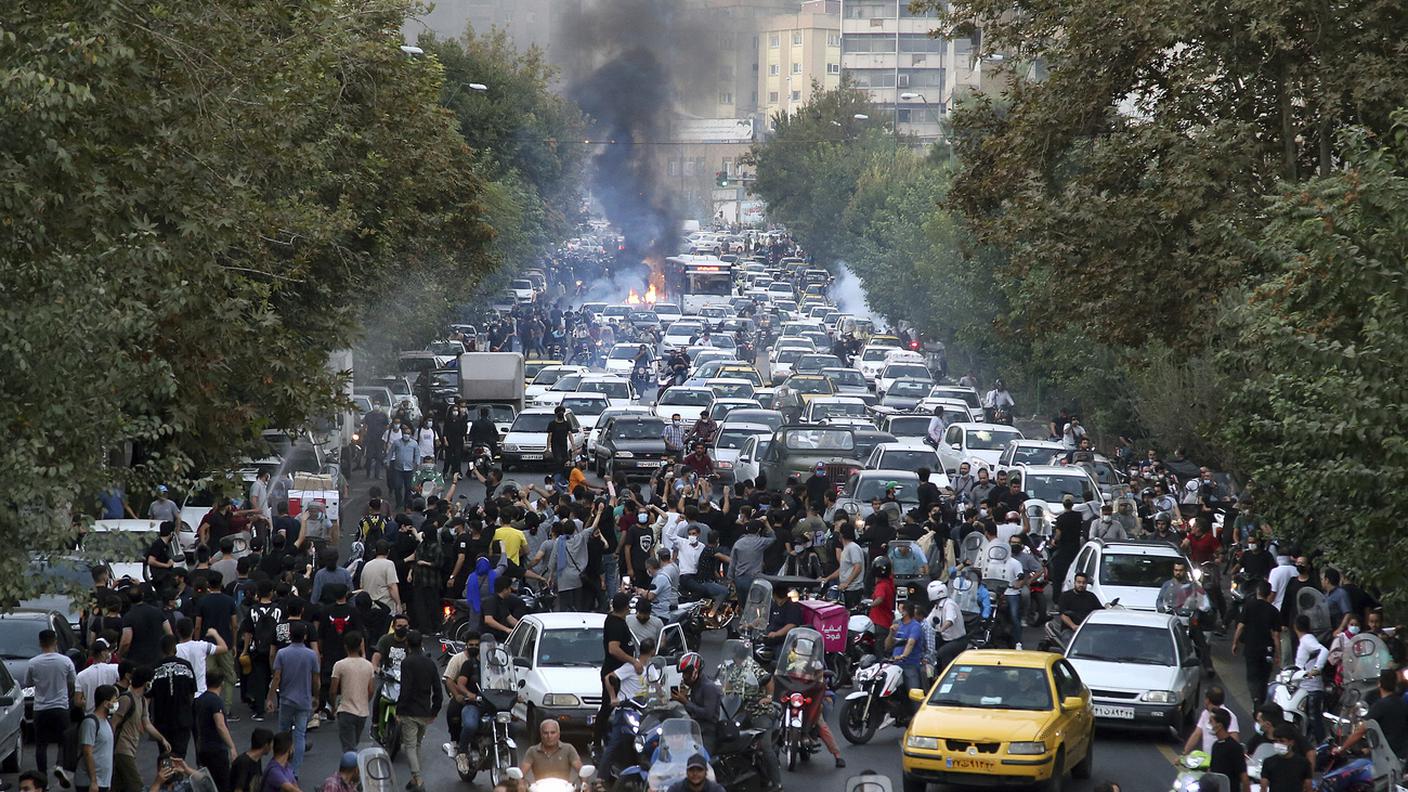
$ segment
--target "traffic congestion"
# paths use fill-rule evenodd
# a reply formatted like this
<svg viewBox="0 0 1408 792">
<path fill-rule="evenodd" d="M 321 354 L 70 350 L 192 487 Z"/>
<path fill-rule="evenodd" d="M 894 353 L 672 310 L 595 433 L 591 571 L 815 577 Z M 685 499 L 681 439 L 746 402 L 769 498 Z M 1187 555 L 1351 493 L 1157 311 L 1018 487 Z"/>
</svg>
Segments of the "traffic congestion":
<svg viewBox="0 0 1408 792">
<path fill-rule="evenodd" d="M 818 784 L 818 767 L 870 789 L 997 786 L 1300 792 L 1396 792 L 1408 746 L 1400 634 L 1353 576 L 1285 543 L 1236 480 L 1169 450 L 1136 447 L 1067 412 L 1036 418 L 1002 383 L 951 370 L 945 345 L 835 295 L 834 276 L 780 229 L 683 233 L 673 256 L 632 263 L 612 228 L 597 223 L 426 347 L 400 352 L 394 373 L 357 379 L 347 420 L 304 435 L 269 434 L 269 457 L 249 460 L 237 491 L 161 491 L 148 500 L 111 492 L 84 542 L 104 563 L 45 564 L 37 573 L 71 578 L 91 596 L 30 602 L 0 617 L 0 756 L 21 789 L 214 790 L 225 792 L 374 789 L 395 770 L 410 789 L 575 790 L 793 790 Z"/>
</svg>

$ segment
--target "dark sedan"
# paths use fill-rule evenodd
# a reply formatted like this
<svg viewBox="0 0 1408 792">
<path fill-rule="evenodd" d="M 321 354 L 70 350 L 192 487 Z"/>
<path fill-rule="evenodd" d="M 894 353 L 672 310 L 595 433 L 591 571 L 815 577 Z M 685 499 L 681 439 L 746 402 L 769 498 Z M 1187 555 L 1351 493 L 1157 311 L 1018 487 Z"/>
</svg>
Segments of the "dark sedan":
<svg viewBox="0 0 1408 792">
<path fill-rule="evenodd" d="M 618 471 L 628 475 L 651 476 L 668 457 L 663 437 L 664 421 L 656 416 L 627 414 L 614 417 L 602 429 L 594 451 L 594 468 L 598 474 L 608 478 Z"/>
</svg>

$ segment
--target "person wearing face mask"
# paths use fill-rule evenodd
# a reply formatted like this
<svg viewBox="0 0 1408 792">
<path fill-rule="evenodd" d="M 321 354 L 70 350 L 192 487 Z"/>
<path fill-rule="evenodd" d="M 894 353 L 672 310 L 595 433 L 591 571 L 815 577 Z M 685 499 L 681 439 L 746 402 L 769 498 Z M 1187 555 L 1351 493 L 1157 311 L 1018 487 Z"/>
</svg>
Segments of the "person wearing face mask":
<svg viewBox="0 0 1408 792">
<path fill-rule="evenodd" d="M 1311 569 L 1307 555 L 1297 554 L 1294 560 L 1294 576 L 1286 580 L 1280 596 L 1279 606 L 1288 639 L 1283 647 L 1289 652 L 1293 652 L 1297 639 L 1294 633 L 1294 627 L 1298 613 L 1297 598 L 1300 589 L 1314 586 Z"/>
<path fill-rule="evenodd" d="M 627 576 L 634 582 L 643 582 L 647 564 L 656 543 L 655 533 L 651 525 L 648 511 L 637 511 L 634 523 L 626 530 L 622 548 L 622 555 Z"/>
<path fill-rule="evenodd" d="M 390 444 L 387 454 L 387 467 L 388 483 L 397 509 L 402 508 L 411 498 L 411 480 L 418 461 L 422 456 L 420 446 L 414 438 L 411 428 L 408 424 L 403 424 L 398 437 Z"/>
<path fill-rule="evenodd" d="M 686 537 L 674 536 L 672 543 L 680 574 L 680 590 L 685 593 L 713 599 L 716 606 L 720 605 L 727 596 L 727 588 L 721 584 L 699 576 L 699 564 L 706 547 L 705 543 L 701 541 L 699 524 L 688 524 Z"/>
<path fill-rule="evenodd" d="M 468 428 L 469 418 L 463 402 L 459 401 L 447 411 L 446 419 L 442 428 L 444 456 L 443 476 L 448 479 L 457 474 L 461 474 L 464 455 L 464 445 Z"/>
<path fill-rule="evenodd" d="M 1300 738 L 1294 726 L 1283 722 L 1276 726 L 1272 736 L 1276 753 L 1263 761 L 1261 777 L 1263 792 L 1312 792 L 1313 765 L 1304 754 L 1296 750 Z"/>
<path fill-rule="evenodd" d="M 440 445 L 440 438 L 433 418 L 427 415 L 422 418 L 420 425 L 414 433 L 418 446 L 419 458 L 435 458 L 436 452 Z"/>
<path fill-rule="evenodd" d="M 1101 506 L 1101 516 L 1090 526 L 1090 538 L 1108 541 L 1126 541 L 1128 536 L 1122 523 L 1114 518 L 1112 504 L 1106 503 Z"/>
<path fill-rule="evenodd" d="M 1267 580 L 1276 563 L 1276 559 L 1264 545 L 1259 535 L 1253 534 L 1247 543 L 1236 566 L 1233 571 L 1234 575 L 1241 574 L 1254 581 Z"/>
</svg>

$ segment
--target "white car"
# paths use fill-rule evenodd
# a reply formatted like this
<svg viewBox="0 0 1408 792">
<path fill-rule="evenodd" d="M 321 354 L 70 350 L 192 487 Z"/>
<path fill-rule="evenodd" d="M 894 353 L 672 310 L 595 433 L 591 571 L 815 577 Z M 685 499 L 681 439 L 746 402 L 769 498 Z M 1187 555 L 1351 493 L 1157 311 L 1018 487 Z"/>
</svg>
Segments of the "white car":
<svg viewBox="0 0 1408 792">
<path fill-rule="evenodd" d="M 589 454 L 594 453 L 601 430 L 610 419 L 616 417 L 624 415 L 654 415 L 652 408 L 641 405 L 629 405 L 625 406 L 610 406 L 597 417 L 595 423 L 587 434 L 586 447 Z"/>
<path fill-rule="evenodd" d="M 570 411 L 576 418 L 583 431 L 589 432 L 595 428 L 602 413 L 608 408 L 613 406 L 605 394 L 579 391 L 574 393 L 565 395 L 560 405 Z"/>
<path fill-rule="evenodd" d="M 653 308 L 662 326 L 666 327 L 683 317 L 683 313 L 679 305 L 671 303 L 656 303 Z"/>
<path fill-rule="evenodd" d="M 725 427 L 721 427 L 710 450 L 710 454 L 721 477 L 728 481 L 734 480 L 735 467 L 744 447 L 751 438 L 762 436 L 771 439 L 774 430 L 766 424 L 742 423 L 733 423 Z"/>
<path fill-rule="evenodd" d="M 787 379 L 793 372 L 795 364 L 803 355 L 810 354 L 809 350 L 803 349 L 794 346 L 775 351 L 769 362 L 769 369 L 772 384 L 779 384 Z"/>
<path fill-rule="evenodd" d="M 564 737 L 590 738 L 595 717 L 602 701 L 601 652 L 605 613 L 536 613 L 523 616 L 503 644 L 510 657 L 510 668 L 503 672 L 512 676 L 511 686 L 520 688 L 519 700 L 512 709 L 515 719 L 527 722 L 530 734 L 535 734 L 544 719 L 557 720 Z M 686 649 L 683 627 L 673 623 L 662 629 L 658 643 L 658 656 L 664 660 L 665 675 L 662 680 L 666 690 L 680 683 L 676 662 Z M 489 683 L 501 687 L 506 680 L 493 680 Z"/>
<path fill-rule="evenodd" d="M 703 323 L 694 319 L 683 319 L 673 322 L 665 331 L 662 338 L 662 345 L 668 349 L 683 349 L 689 346 L 692 339 L 701 334 L 704 329 Z"/>
<path fill-rule="evenodd" d="M 683 423 L 691 424 L 709 409 L 715 398 L 714 392 L 710 388 L 677 386 L 665 390 L 658 396 L 655 407 L 655 415 L 668 421 L 675 414 L 679 414 Z"/>
<path fill-rule="evenodd" d="M 882 398 L 896 380 L 903 379 L 932 383 L 932 374 L 924 363 L 895 362 L 887 363 L 876 378 L 876 393 Z"/>
<path fill-rule="evenodd" d="M 126 577 L 136 581 L 146 580 L 145 561 L 147 549 L 159 538 L 160 520 L 107 519 L 94 521 L 80 540 L 80 547 L 85 557 L 105 564 L 111 569 L 114 581 Z M 194 552 L 198 539 L 195 525 L 187 525 L 183 522 L 177 534 L 181 553 Z M 185 565 L 182 558 L 172 557 L 178 565 Z M 247 542 L 241 550 L 247 550 Z"/>
<path fill-rule="evenodd" d="M 983 416 L 983 410 L 981 400 L 976 390 L 963 386 L 939 384 L 933 386 L 930 391 L 930 397 L 941 397 L 962 399 L 968 406 L 969 412 L 975 416 Z"/>
<path fill-rule="evenodd" d="M 703 386 L 713 390 L 718 398 L 743 399 L 751 399 L 755 391 L 755 387 L 749 380 L 737 378 L 712 378 L 704 381 Z"/>
<path fill-rule="evenodd" d="M 948 477 L 941 471 L 938 457 L 934 448 L 926 443 L 913 440 L 901 440 L 896 442 L 882 443 L 874 448 L 863 466 L 868 469 L 891 469 L 916 470 L 922 467 L 927 468 L 931 471 L 930 481 L 941 489 L 949 485 Z"/>
<path fill-rule="evenodd" d="M 524 396 L 526 402 L 530 403 L 554 386 L 561 379 L 569 375 L 585 375 L 588 371 L 587 367 L 572 365 L 549 365 L 539 370 L 530 383 L 526 386 Z"/>
<path fill-rule="evenodd" d="M 761 472 L 761 460 L 767 453 L 772 441 L 774 433 L 752 435 L 748 437 L 740 449 L 733 466 L 733 477 L 736 482 L 756 481 Z"/>
<path fill-rule="evenodd" d="M 861 424 L 873 427 L 873 422 L 869 417 L 868 408 L 864 400 L 853 396 L 817 396 L 806 403 L 802 413 L 802 422 L 810 424 L 849 422 L 842 419 L 858 419 Z"/>
<path fill-rule="evenodd" d="M 1173 565 L 1180 563 L 1193 574 L 1197 572 L 1186 556 L 1171 544 L 1160 541 L 1104 541 L 1096 539 L 1085 543 L 1068 570 L 1062 590 L 1072 588 L 1077 571 L 1087 574 L 1088 587 L 1105 607 L 1117 598 L 1121 607 L 1130 610 L 1154 612 L 1162 585 L 1172 578 Z"/>
<path fill-rule="evenodd" d="M 869 344 L 862 348 L 859 354 L 854 357 L 853 364 L 869 382 L 873 383 L 880 375 L 885 366 L 885 356 L 894 347 Z"/>
<path fill-rule="evenodd" d="M 722 423 L 730 412 L 741 409 L 761 409 L 761 404 L 755 399 L 719 397 L 714 400 L 710 407 L 709 414 L 716 422 Z"/>
<path fill-rule="evenodd" d="M 634 308 L 632 306 L 624 304 L 612 304 L 607 306 L 601 311 L 600 318 L 605 322 L 617 325 L 626 323 L 631 312 Z"/>
<path fill-rule="evenodd" d="M 814 353 L 818 351 L 816 347 L 815 342 L 810 339 L 794 335 L 782 335 L 772 344 L 769 356 L 771 360 L 780 352 L 786 349 L 799 349 L 809 353 Z"/>
<path fill-rule="evenodd" d="M 943 408 L 947 420 L 955 420 L 959 422 L 968 422 L 981 421 L 981 410 L 977 415 L 973 414 L 966 402 L 960 399 L 930 396 L 920 400 L 915 407 L 913 411 L 926 414 L 932 415 L 935 408 Z"/>
<path fill-rule="evenodd" d="M 629 378 L 635 367 L 635 361 L 642 345 L 631 343 L 618 343 L 613 345 L 606 355 L 604 368 L 607 373 L 614 374 Z M 656 371 L 656 355 L 650 345 L 646 345 L 647 363 L 652 374 Z"/>
<path fill-rule="evenodd" d="M 1099 516 L 1103 499 L 1097 482 L 1088 470 L 1078 466 L 1052 465 L 1020 465 L 1009 469 L 1009 474 L 1019 476 L 1026 497 L 1022 505 L 1029 516 L 1037 517 L 1041 520 L 1040 532 L 1049 535 L 1057 515 L 1064 510 L 1063 499 L 1069 494 L 1075 501 L 1075 510 L 1081 514 L 1083 522 L 1087 523 Z"/>
<path fill-rule="evenodd" d="M 886 364 L 899 363 L 914 363 L 922 365 L 926 362 L 924 357 L 921 353 L 907 349 L 897 348 L 890 348 L 887 352 L 884 359 Z"/>
<path fill-rule="evenodd" d="M 511 280 L 509 285 L 507 291 L 511 293 L 517 303 L 531 303 L 535 299 L 536 293 L 532 281 L 525 278 Z"/>
<path fill-rule="evenodd" d="M 541 465 L 545 463 L 547 450 L 547 428 L 554 418 L 555 409 L 551 407 L 532 407 L 518 414 L 501 444 L 501 452 L 503 459 L 503 469 L 507 472 L 514 465 L 534 464 Z M 565 415 L 572 429 L 569 439 L 570 446 L 569 457 L 584 446 L 585 436 L 575 416 L 570 411 Z"/>
<path fill-rule="evenodd" d="M 1010 441 L 1024 439 L 1020 431 L 1006 425 L 971 422 L 952 423 L 946 428 L 943 442 L 939 445 L 938 452 L 945 472 L 954 475 L 961 463 L 968 462 L 973 474 L 980 468 L 985 467 L 995 470 L 1002 451 Z"/>
<path fill-rule="evenodd" d="M 1095 610 L 1080 625 L 1064 654 L 1091 692 L 1093 713 L 1098 722 L 1123 727 L 1133 726 L 1169 729 L 1181 740 L 1187 723 L 1197 718 L 1201 702 L 1201 664 L 1197 651 L 1177 617 L 1171 614 L 1137 612 L 1124 609 Z"/>
<path fill-rule="evenodd" d="M 611 406 L 627 406 L 637 402 L 638 394 L 628 379 L 608 374 L 588 374 L 579 381 L 576 388 L 576 393 L 598 393 L 604 395 L 609 401 Z"/>
<path fill-rule="evenodd" d="M 1065 446 L 1061 442 L 1043 440 L 1023 439 L 1010 441 L 1000 456 L 998 462 L 998 469 L 1011 469 L 1017 466 L 1027 464 L 1047 464 L 1056 455 L 1065 451 Z"/>
</svg>

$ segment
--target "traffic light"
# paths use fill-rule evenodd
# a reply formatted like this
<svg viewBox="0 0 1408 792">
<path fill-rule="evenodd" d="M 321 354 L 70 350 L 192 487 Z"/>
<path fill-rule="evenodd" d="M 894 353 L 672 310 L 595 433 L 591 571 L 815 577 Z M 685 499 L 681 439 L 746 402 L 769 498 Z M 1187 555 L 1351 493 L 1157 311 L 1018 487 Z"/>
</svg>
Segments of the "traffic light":
<svg viewBox="0 0 1408 792">
<path fill-rule="evenodd" d="M 716 182 L 719 187 L 726 188 L 730 186 L 730 178 L 726 170 L 723 170 L 716 172 Z"/>
</svg>

